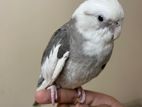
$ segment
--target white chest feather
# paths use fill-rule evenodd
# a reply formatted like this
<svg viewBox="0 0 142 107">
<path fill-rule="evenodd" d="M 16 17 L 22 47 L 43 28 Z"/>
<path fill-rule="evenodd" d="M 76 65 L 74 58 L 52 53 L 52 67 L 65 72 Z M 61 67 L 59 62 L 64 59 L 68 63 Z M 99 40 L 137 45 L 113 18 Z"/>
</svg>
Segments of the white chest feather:
<svg viewBox="0 0 142 107">
<path fill-rule="evenodd" d="M 106 53 L 107 55 L 108 51 L 109 53 L 112 48 L 112 43 L 106 44 L 101 43 L 95 44 L 94 43 L 90 41 L 87 41 L 83 43 L 83 51 L 85 55 L 87 55 L 91 56 L 105 54 Z"/>
<path fill-rule="evenodd" d="M 83 50 L 85 55 L 92 56 L 96 56 L 96 57 L 100 63 L 107 55 L 108 57 L 108 53 L 109 55 L 111 51 L 112 51 L 113 45 L 112 43 L 104 45 L 100 43 L 98 44 L 94 44 L 90 42 L 85 42 L 83 45 Z"/>
<path fill-rule="evenodd" d="M 106 56 L 108 56 L 112 50 L 113 46 L 113 42 L 112 38 L 113 38 L 110 33 L 111 32 L 107 32 L 103 31 L 105 32 L 97 32 L 99 33 L 92 32 L 84 33 L 84 37 L 89 37 L 85 39 L 88 39 L 85 41 L 84 42 L 82 45 L 83 53 L 86 55 L 91 56 L 89 57 L 95 56 L 96 56 L 96 57 L 100 63 Z"/>
</svg>

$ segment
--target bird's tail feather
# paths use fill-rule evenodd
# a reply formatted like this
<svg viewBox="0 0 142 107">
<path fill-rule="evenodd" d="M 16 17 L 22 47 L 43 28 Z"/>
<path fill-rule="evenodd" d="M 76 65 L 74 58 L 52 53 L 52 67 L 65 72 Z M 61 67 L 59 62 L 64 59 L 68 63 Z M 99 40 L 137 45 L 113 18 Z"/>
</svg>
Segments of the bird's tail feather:
<svg viewBox="0 0 142 107">
<path fill-rule="evenodd" d="M 33 104 L 33 107 L 35 107 L 40 106 L 38 102 L 35 101 Z"/>
</svg>

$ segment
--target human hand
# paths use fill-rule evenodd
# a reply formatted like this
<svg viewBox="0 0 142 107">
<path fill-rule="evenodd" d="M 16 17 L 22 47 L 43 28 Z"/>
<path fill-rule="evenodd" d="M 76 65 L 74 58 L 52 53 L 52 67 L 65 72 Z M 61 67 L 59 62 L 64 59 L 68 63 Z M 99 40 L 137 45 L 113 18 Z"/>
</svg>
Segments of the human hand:
<svg viewBox="0 0 142 107">
<path fill-rule="evenodd" d="M 58 92 L 58 98 L 56 102 L 58 102 L 58 107 L 124 107 L 121 103 L 112 97 L 108 95 L 96 92 L 93 92 L 85 90 L 86 95 L 86 99 L 84 103 L 85 104 L 75 104 L 76 101 L 78 97 L 77 92 L 75 90 L 59 89 Z M 41 90 L 43 91 L 38 91 L 35 96 L 35 100 L 40 104 L 50 104 L 51 102 L 50 94 L 50 90 Z"/>
</svg>

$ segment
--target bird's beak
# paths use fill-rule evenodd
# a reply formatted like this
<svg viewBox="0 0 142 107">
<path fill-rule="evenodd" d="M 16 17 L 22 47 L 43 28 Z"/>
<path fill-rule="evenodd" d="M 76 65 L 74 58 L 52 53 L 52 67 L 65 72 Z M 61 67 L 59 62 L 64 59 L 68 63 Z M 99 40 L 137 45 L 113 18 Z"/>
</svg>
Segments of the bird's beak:
<svg viewBox="0 0 142 107">
<path fill-rule="evenodd" d="M 116 29 L 119 25 L 118 21 L 109 21 L 108 24 L 109 28 L 112 33 L 114 33 L 115 29 L 115 27 Z"/>
</svg>

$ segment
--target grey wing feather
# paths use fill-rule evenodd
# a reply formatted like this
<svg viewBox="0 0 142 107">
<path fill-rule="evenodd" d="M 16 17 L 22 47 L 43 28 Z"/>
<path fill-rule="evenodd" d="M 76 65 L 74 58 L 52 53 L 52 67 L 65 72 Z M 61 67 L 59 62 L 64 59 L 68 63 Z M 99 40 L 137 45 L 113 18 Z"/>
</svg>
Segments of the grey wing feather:
<svg viewBox="0 0 142 107">
<path fill-rule="evenodd" d="M 50 41 L 43 54 L 41 62 L 41 66 L 45 61 L 47 57 L 49 57 L 51 50 L 52 52 L 53 47 L 57 45 L 57 43 L 60 43 L 61 45 L 59 48 L 57 56 L 58 59 L 59 57 L 59 59 L 63 57 L 64 54 L 68 51 L 69 51 L 70 48 L 69 43 L 70 36 L 68 34 L 68 30 L 66 26 L 65 25 L 63 26 L 54 33 Z M 43 83 L 44 79 L 42 75 L 40 75 L 40 77 L 38 81 L 37 87 L 38 87 Z"/>
<path fill-rule="evenodd" d="M 44 80 L 44 79 L 41 75 L 38 80 L 37 87 L 39 87 L 42 83 Z"/>
<path fill-rule="evenodd" d="M 59 58 L 62 57 L 62 56 L 65 52 L 69 50 L 69 36 L 67 32 L 67 30 L 68 29 L 64 28 L 64 26 L 62 27 L 55 32 L 52 37 L 50 41 L 43 54 L 41 62 L 41 66 L 43 64 L 47 56 L 49 56 L 50 53 L 53 47 L 53 46 L 58 45 L 56 44 L 60 42 L 61 43 L 61 47 L 58 49 L 60 49 L 58 53 L 58 56 Z"/>
</svg>

